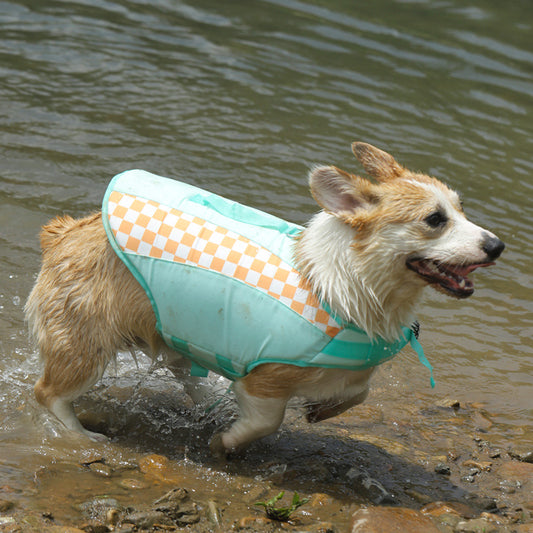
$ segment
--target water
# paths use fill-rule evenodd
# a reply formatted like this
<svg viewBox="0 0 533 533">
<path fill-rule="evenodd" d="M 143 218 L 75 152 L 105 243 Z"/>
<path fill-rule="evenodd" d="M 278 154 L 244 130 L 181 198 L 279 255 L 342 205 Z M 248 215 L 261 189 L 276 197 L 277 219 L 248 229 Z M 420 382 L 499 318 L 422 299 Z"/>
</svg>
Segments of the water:
<svg viewBox="0 0 533 533">
<path fill-rule="evenodd" d="M 409 421 L 416 406 L 422 409 L 442 398 L 456 398 L 464 404 L 480 405 L 491 422 L 490 434 L 503 446 L 532 446 L 533 348 L 532 206 L 533 6 L 529 2 L 380 0 L 375 2 L 272 0 L 243 3 L 235 1 L 26 1 L 0 1 L 0 243 L 0 482 L 28 491 L 36 468 L 50 460 L 66 460 L 83 445 L 68 435 L 33 401 L 32 386 L 38 374 L 38 356 L 28 342 L 23 317 L 23 306 L 39 267 L 38 234 L 40 225 L 61 212 L 79 216 L 98 209 L 107 183 L 114 174 L 129 168 L 141 168 L 166 176 L 175 177 L 302 224 L 317 210 L 306 186 L 306 171 L 315 163 L 335 164 L 350 171 L 360 171 L 350 152 L 350 142 L 362 139 L 389 151 L 407 167 L 436 175 L 461 192 L 469 218 L 501 236 L 508 246 L 497 266 L 476 274 L 476 293 L 470 300 L 457 302 L 428 290 L 419 314 L 424 348 L 435 369 L 437 389 L 430 390 L 426 372 L 409 352 L 380 371 L 371 401 L 386 412 L 389 420 Z M 108 405 L 97 412 L 123 434 L 112 454 L 121 455 L 121 446 L 157 451 L 159 446 L 127 423 L 111 419 L 116 398 L 131 385 L 109 377 L 102 394 Z M 443 418 L 421 418 L 403 437 L 429 455 L 444 446 L 439 437 L 449 427 Z M 134 362 L 126 357 L 119 361 L 118 376 L 138 376 Z M 132 393 L 149 428 L 160 430 L 151 420 L 150 406 Z M 158 453 L 172 452 L 172 422 L 166 429 Z M 186 424 L 179 412 L 173 412 L 170 421 Z M 139 379 L 137 390 L 156 390 Z M 357 425 L 357 410 L 345 421 Z M 98 409 L 89 399 L 87 413 Z M 421 439 L 429 430 L 435 437 Z M 165 413 L 165 401 L 156 408 Z"/>
</svg>

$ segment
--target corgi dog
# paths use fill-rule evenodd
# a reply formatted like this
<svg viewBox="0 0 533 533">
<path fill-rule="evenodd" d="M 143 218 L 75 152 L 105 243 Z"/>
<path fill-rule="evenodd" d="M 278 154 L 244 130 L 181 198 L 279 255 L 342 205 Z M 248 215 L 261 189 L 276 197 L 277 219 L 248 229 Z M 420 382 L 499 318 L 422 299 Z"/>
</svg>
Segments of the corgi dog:
<svg viewBox="0 0 533 533">
<path fill-rule="evenodd" d="M 322 210 L 303 228 L 292 236 L 288 270 L 315 305 L 315 316 L 325 313 L 338 327 L 362 332 L 373 342 L 395 343 L 415 319 L 415 310 L 426 285 L 458 298 L 467 298 L 475 291 L 469 275 L 479 267 L 491 266 L 504 250 L 504 243 L 490 232 L 468 221 L 458 195 L 436 178 L 407 170 L 386 152 L 362 142 L 354 142 L 351 149 L 369 177 L 353 175 L 333 166 L 317 166 L 309 174 L 310 192 Z M 75 414 L 72 402 L 96 383 L 117 351 L 137 347 L 154 357 L 165 351 L 169 367 L 178 374 L 192 363 L 163 335 L 159 315 L 150 294 L 118 254 L 104 227 L 109 218 L 100 212 L 78 220 L 67 216 L 52 219 L 41 231 L 42 267 L 25 306 L 26 318 L 44 364 L 44 372 L 35 385 L 35 397 L 68 428 L 98 440 L 106 437 L 84 429 Z M 314 422 L 334 416 L 365 400 L 375 363 L 353 367 L 299 363 L 299 346 L 283 341 L 283 350 L 293 350 L 290 358 L 280 352 L 254 362 L 245 373 L 235 374 L 233 389 L 241 414 L 228 430 L 214 436 L 210 445 L 214 453 L 225 455 L 277 430 L 282 423 L 287 403 L 293 396 L 306 398 L 308 420 Z M 216 288 L 197 297 L 200 303 L 193 326 L 211 327 L 210 294 L 215 298 Z M 179 277 L 169 281 L 177 295 L 194 290 Z M 225 298 L 217 314 L 231 313 L 232 298 Z M 176 308 L 176 321 L 189 321 L 189 310 Z M 166 266 L 163 247 L 150 261 Z M 187 377 L 185 385 L 194 397 L 194 378 Z M 284 326 L 266 333 L 274 342 Z M 231 280 L 238 291 L 248 282 Z M 270 295 L 260 297 L 269 304 L 274 297 Z M 168 208 L 165 218 L 179 212 Z M 319 335 L 336 335 L 325 328 Z M 236 233 L 231 242 L 243 240 Z M 235 337 L 249 334 L 241 330 Z"/>
</svg>

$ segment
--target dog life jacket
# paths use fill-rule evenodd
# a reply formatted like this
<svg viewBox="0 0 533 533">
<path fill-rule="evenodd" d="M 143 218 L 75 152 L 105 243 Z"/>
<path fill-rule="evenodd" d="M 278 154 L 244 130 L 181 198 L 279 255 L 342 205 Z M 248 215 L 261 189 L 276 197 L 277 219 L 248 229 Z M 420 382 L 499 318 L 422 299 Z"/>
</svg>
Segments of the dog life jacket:
<svg viewBox="0 0 533 533">
<path fill-rule="evenodd" d="M 336 317 L 317 298 L 296 268 L 293 255 L 294 239 L 303 231 L 302 227 L 187 184 L 139 170 L 130 170 L 115 176 L 108 187 L 103 202 L 103 222 L 111 246 L 144 289 L 154 309 L 157 331 L 170 348 L 192 360 L 191 374 L 206 376 L 209 369 L 233 380 L 244 376 L 256 366 L 266 363 L 281 363 L 304 366 L 360 370 L 378 365 L 392 358 L 410 341 L 422 362 L 429 366 L 411 329 L 403 328 L 403 337 L 392 343 L 379 339 L 372 340 L 359 328 Z"/>
</svg>

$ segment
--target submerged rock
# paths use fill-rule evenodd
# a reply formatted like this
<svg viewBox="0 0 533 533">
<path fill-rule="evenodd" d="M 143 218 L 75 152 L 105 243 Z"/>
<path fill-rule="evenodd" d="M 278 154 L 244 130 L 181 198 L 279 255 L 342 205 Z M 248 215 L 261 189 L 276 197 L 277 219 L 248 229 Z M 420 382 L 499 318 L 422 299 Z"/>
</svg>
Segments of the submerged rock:
<svg viewBox="0 0 533 533">
<path fill-rule="evenodd" d="M 374 479 L 365 471 L 356 467 L 351 467 L 346 474 L 346 477 L 353 482 L 354 489 L 365 498 L 376 504 L 387 503 L 393 503 L 395 500 L 393 496 L 386 490 L 380 482 Z"/>
<path fill-rule="evenodd" d="M 484 518 L 471 519 L 473 520 L 463 521 L 459 522 L 455 527 L 455 531 L 462 533 L 497 533 L 500 529 L 498 525 L 493 523 L 488 520 Z"/>
<path fill-rule="evenodd" d="M 115 510 L 118 512 L 122 507 L 116 499 L 107 497 L 96 497 L 83 503 L 78 506 L 79 509 L 86 517 L 104 523 L 110 511 Z"/>
<path fill-rule="evenodd" d="M 200 519 L 200 517 L 196 503 L 190 500 L 188 493 L 184 488 L 177 488 L 170 491 L 154 502 L 153 507 L 155 511 L 163 513 L 174 521 L 177 525 L 182 526 L 197 523 Z"/>
<path fill-rule="evenodd" d="M 144 512 L 135 512 L 127 515 L 124 519 L 124 523 L 134 524 L 137 528 L 144 529 L 150 529 L 159 526 L 176 526 L 172 519 L 162 512 L 156 511 L 146 511 Z"/>
<path fill-rule="evenodd" d="M 440 531 L 435 525 L 432 520 L 420 512 L 406 508 L 382 507 L 370 507 L 357 510 L 352 516 L 351 533 L 440 533 Z"/>
<path fill-rule="evenodd" d="M 451 474 L 451 470 L 449 466 L 444 463 L 441 462 L 436 465 L 434 471 L 438 474 L 443 475 L 447 475 L 447 476 Z"/>
<path fill-rule="evenodd" d="M 501 464 L 497 471 L 498 475 L 508 480 L 519 482 L 522 487 L 526 485 L 529 487 L 533 486 L 533 464 L 525 462 L 513 461 L 508 461 Z"/>
</svg>

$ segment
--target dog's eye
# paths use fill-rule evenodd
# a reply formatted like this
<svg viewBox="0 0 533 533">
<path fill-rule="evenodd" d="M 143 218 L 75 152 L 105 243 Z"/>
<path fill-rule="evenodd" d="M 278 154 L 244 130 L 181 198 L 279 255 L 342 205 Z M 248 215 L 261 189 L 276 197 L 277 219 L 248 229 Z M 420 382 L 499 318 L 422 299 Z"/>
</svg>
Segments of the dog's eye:
<svg viewBox="0 0 533 533">
<path fill-rule="evenodd" d="M 433 228 L 437 228 L 445 225 L 446 224 L 448 219 L 444 213 L 440 211 L 437 211 L 430 214 L 430 215 L 425 218 L 425 222 L 431 227 Z"/>
</svg>

